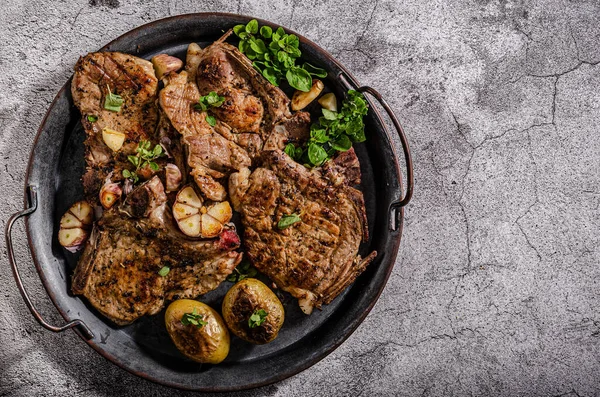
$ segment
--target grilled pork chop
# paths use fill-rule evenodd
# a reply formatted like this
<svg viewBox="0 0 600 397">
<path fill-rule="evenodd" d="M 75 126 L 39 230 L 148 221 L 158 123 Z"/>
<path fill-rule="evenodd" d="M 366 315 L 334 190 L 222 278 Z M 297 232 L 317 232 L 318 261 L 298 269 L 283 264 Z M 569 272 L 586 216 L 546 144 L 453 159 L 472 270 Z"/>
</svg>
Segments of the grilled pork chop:
<svg viewBox="0 0 600 397">
<path fill-rule="evenodd" d="M 358 161 L 352 149 L 342 154 L 342 159 L 336 159 L 325 171 L 317 169 L 310 170 L 294 161 L 281 150 L 263 152 L 263 165 L 252 172 L 244 170 L 231 176 L 229 183 L 229 193 L 236 210 L 242 213 L 242 222 L 245 227 L 244 244 L 248 256 L 257 269 L 271 278 L 279 287 L 299 299 L 300 308 L 308 315 L 314 308 L 329 303 L 347 287 L 377 255 L 374 251 L 364 259 L 357 255 L 360 243 L 369 239 L 362 193 L 350 185 L 360 180 L 360 170 L 356 176 Z M 298 214 L 302 220 L 280 230 L 278 223 L 285 215 Z M 342 163 L 350 166 L 340 172 Z"/>
<path fill-rule="evenodd" d="M 236 48 L 224 42 L 228 34 L 203 50 L 194 42 L 188 48 L 185 71 L 166 79 L 166 87 L 158 94 L 161 108 L 182 137 L 188 153 L 188 163 L 191 173 L 205 196 L 213 200 L 223 200 L 226 196 L 226 179 L 231 173 L 250 166 L 253 159 L 257 160 L 263 150 L 282 149 L 287 142 L 300 142 L 308 138 L 311 115 L 305 112 L 290 113 L 288 97 L 279 88 L 275 87 L 253 68 L 251 62 Z M 202 111 L 195 108 L 200 97 L 215 92 L 226 99 L 221 106 Z M 216 123 L 213 127 L 206 121 L 209 115 L 215 117 Z"/>
<path fill-rule="evenodd" d="M 167 300 L 196 297 L 215 288 L 230 274 L 241 259 L 242 254 L 234 251 L 241 243 L 234 228 L 226 227 L 216 240 L 193 240 L 181 233 L 173 220 L 163 182 L 151 169 L 137 171 L 143 183 L 133 188 L 130 182 L 126 181 L 121 199 L 97 221 L 75 271 L 72 287 L 73 293 L 84 295 L 97 310 L 117 324 L 127 324 L 146 314 L 154 314 L 161 310 Z M 174 163 L 186 178 L 186 167 L 180 135 L 163 114 L 159 114 L 157 104 L 157 80 L 150 62 L 126 54 L 106 52 L 89 54 L 78 61 L 72 84 L 73 100 L 82 113 L 82 123 L 86 132 L 86 172 L 83 179 L 87 201 L 98 204 L 98 194 L 107 177 L 116 183 L 123 182 L 122 169 L 133 169 L 126 156 L 135 155 L 139 141 L 144 140 L 162 144 L 168 157 L 156 160 L 161 169 L 158 173 L 164 181 L 169 179 L 162 170 L 167 162 Z M 103 141 L 101 130 L 106 127 L 125 133 L 126 137 L 123 147 L 114 153 Z M 104 100 L 108 92 L 120 95 L 124 101 L 119 112 L 104 109 Z M 166 265 L 172 270 L 164 277 L 159 275 L 158 271 Z"/>
<path fill-rule="evenodd" d="M 112 172 L 114 183 L 121 180 L 121 171 L 130 166 L 127 160 L 127 155 L 134 155 L 140 140 L 149 140 L 157 144 L 155 132 L 158 119 L 156 106 L 157 80 L 151 63 L 138 57 L 116 52 L 98 52 L 89 54 L 77 61 L 71 88 L 73 99 L 82 116 L 82 123 L 87 136 L 85 141 L 87 170 L 83 178 L 85 193 L 90 202 L 97 202 L 97 195 L 107 176 Z M 123 147 L 117 152 L 113 152 L 103 141 L 102 129 L 106 127 L 124 133 L 126 137 Z M 104 108 L 105 98 L 110 93 L 120 95 L 124 101 L 119 113 Z"/>
<path fill-rule="evenodd" d="M 133 190 L 127 198 L 136 197 L 131 203 L 124 202 L 120 209 L 112 208 L 96 223 L 75 271 L 72 287 L 73 293 L 84 295 L 95 308 L 118 325 L 128 324 L 142 316 L 155 314 L 163 308 L 166 300 L 195 297 L 216 288 L 233 270 L 241 260 L 242 254 L 234 251 L 241 243 L 234 229 L 226 229 L 216 240 L 191 240 L 175 228 L 159 178 L 155 176 L 149 181 Z M 165 277 L 158 273 L 165 265 L 171 269 Z M 139 216 L 135 218 L 123 215 L 130 212 Z"/>
</svg>

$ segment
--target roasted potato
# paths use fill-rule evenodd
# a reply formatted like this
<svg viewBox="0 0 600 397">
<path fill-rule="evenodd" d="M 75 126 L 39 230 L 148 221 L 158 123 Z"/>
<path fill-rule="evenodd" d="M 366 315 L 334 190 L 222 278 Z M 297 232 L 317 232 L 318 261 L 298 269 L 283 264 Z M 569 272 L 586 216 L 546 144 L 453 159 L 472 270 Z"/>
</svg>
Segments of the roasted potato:
<svg viewBox="0 0 600 397">
<path fill-rule="evenodd" d="M 256 344 L 263 344 L 271 342 L 276 338 L 284 320 L 284 310 L 279 298 L 263 283 L 257 279 L 247 278 L 238 282 L 227 292 L 222 305 L 222 311 L 225 321 L 231 332 L 243 340 Z"/>
<path fill-rule="evenodd" d="M 230 337 L 226 326 L 218 312 L 202 302 L 186 299 L 181 299 L 173 302 L 168 306 L 165 315 L 166 328 L 173 342 L 180 352 L 192 360 L 202 363 L 218 364 L 226 358 L 229 352 L 230 344 Z"/>
</svg>

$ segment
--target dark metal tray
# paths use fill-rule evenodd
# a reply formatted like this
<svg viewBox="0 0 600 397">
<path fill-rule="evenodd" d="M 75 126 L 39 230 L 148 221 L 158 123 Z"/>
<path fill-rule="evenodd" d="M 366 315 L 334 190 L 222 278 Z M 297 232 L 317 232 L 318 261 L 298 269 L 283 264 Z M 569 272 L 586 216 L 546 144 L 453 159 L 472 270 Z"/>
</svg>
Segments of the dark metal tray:
<svg viewBox="0 0 600 397">
<path fill-rule="evenodd" d="M 331 304 L 309 316 L 302 314 L 295 299 L 284 300 L 286 320 L 278 338 L 268 345 L 254 346 L 233 337 L 229 357 L 220 365 L 202 365 L 188 360 L 175 349 L 164 328 L 164 314 L 143 318 L 126 327 L 116 327 L 97 313 L 85 300 L 70 294 L 70 279 L 78 259 L 60 247 L 57 238 L 60 217 L 73 202 L 82 198 L 81 176 L 84 168 L 83 149 L 84 132 L 79 121 L 80 115 L 73 105 L 70 90 L 70 81 L 63 86 L 50 106 L 38 132 L 30 157 L 25 186 L 25 210 L 13 215 L 6 224 L 6 240 L 10 261 L 17 284 L 31 312 L 44 327 L 56 332 L 72 328 L 96 351 L 119 366 L 139 376 L 168 386 L 201 391 L 229 391 L 250 388 L 276 382 L 306 369 L 333 351 L 357 328 L 376 302 L 392 270 L 401 240 L 403 208 L 411 198 L 413 182 L 410 154 L 406 138 L 390 108 L 376 91 L 368 87 L 360 87 L 350 73 L 326 52 L 298 34 L 304 59 L 329 71 L 325 84 L 340 97 L 351 87 L 370 94 L 383 106 L 399 134 L 406 162 L 407 188 L 403 194 L 400 166 L 389 133 L 373 103 L 366 119 L 367 142 L 355 145 L 363 173 L 362 184 L 369 222 L 370 240 L 361 247 L 361 252 L 378 251 L 378 257 L 355 282 Z M 148 59 L 159 53 L 168 53 L 183 58 L 189 42 L 197 42 L 203 46 L 213 41 L 234 25 L 247 22 L 251 17 L 229 14 L 205 13 L 171 17 L 136 28 L 103 47 L 102 51 L 121 51 Z M 11 232 L 14 222 L 25 215 L 27 236 L 37 271 L 50 298 L 68 324 L 56 327 L 45 322 L 33 306 L 23 287 L 14 259 Z M 232 284 L 225 282 L 216 290 L 199 299 L 219 309 L 223 295 Z M 258 20 L 261 25 L 278 26 L 263 20 Z"/>
</svg>

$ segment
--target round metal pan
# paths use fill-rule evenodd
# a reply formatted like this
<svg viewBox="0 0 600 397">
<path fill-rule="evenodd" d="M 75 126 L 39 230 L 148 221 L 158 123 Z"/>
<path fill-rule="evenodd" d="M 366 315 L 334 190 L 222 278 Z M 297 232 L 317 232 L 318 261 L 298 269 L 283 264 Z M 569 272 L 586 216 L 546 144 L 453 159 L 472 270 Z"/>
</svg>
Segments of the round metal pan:
<svg viewBox="0 0 600 397">
<path fill-rule="evenodd" d="M 403 194 L 401 169 L 390 135 L 372 101 L 366 121 L 367 142 L 355 145 L 362 169 L 362 184 L 369 222 L 370 240 L 361 247 L 361 254 L 377 250 L 377 258 L 355 282 L 332 303 L 308 316 L 301 313 L 294 299 L 284 300 L 287 318 L 278 338 L 270 344 L 262 346 L 251 345 L 233 337 L 229 358 L 219 365 L 201 365 L 188 360 L 176 350 L 165 331 L 163 314 L 142 318 L 130 326 L 116 327 L 99 314 L 82 298 L 71 295 L 70 280 L 78 258 L 60 247 L 56 238 L 60 217 L 73 202 L 82 198 L 81 176 L 84 168 L 83 148 L 84 132 L 79 121 L 80 115 L 73 105 L 70 90 L 70 81 L 65 84 L 52 103 L 40 127 L 32 149 L 26 176 L 25 197 L 25 210 L 13 215 L 6 224 L 6 239 L 9 257 L 17 284 L 31 312 L 44 327 L 56 332 L 72 328 L 95 350 L 109 360 L 136 375 L 168 386 L 199 391 L 232 391 L 256 387 L 282 380 L 311 366 L 333 351 L 358 327 L 378 299 L 392 270 L 401 240 L 403 209 L 410 199 L 412 192 L 412 166 L 406 137 L 389 107 L 376 91 L 368 87 L 360 87 L 347 70 L 317 45 L 299 35 L 303 59 L 328 70 L 329 76 L 324 83 L 340 98 L 351 87 L 374 96 L 387 112 L 400 136 L 406 161 L 407 187 Z M 103 47 L 101 51 L 121 51 L 148 59 L 159 53 L 167 53 L 184 58 L 186 47 L 191 42 L 207 45 L 235 25 L 249 21 L 251 17 L 229 14 L 206 13 L 171 17 L 136 28 Z M 58 327 L 46 323 L 32 305 L 22 284 L 14 259 L 11 234 L 12 226 L 17 219 L 26 216 L 27 237 L 35 265 L 50 298 L 68 324 Z M 218 308 L 224 294 L 231 284 L 226 281 L 216 290 L 199 299 Z M 260 25 L 278 26 L 267 21 L 259 20 Z"/>
</svg>

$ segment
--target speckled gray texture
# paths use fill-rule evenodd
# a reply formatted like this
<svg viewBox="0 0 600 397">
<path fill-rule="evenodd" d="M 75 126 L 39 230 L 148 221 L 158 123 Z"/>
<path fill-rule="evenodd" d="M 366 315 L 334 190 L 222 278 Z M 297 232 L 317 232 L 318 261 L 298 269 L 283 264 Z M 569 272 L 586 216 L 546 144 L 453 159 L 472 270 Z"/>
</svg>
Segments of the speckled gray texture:
<svg viewBox="0 0 600 397">
<path fill-rule="evenodd" d="M 69 76 L 76 59 L 138 25 L 170 15 L 206 11 L 236 12 L 268 19 L 297 30 L 330 51 L 364 83 L 381 90 L 403 122 L 412 147 L 416 178 L 415 195 L 407 210 L 404 237 L 398 261 L 384 293 L 364 323 L 338 350 L 310 369 L 281 383 L 237 395 L 304 396 L 359 395 L 390 396 L 485 395 L 600 396 L 600 260 L 600 60 L 600 7 L 595 1 L 402 1 L 308 1 L 296 5 L 294 1 L 264 2 L 103 0 L 39 2 L 7 0 L 0 10 L 0 180 L 4 196 L 0 203 L 2 227 L 10 213 L 20 210 L 26 161 L 37 128 L 52 98 Z M 172 390 L 132 376 L 96 354 L 71 331 L 58 336 L 42 329 L 29 314 L 11 278 L 2 242 L 0 284 L 0 396 L 125 395 L 171 396 Z M 43 290 L 25 248 L 23 230 L 20 226 L 17 253 L 27 285 L 40 309 L 53 323 L 61 320 Z"/>
</svg>

